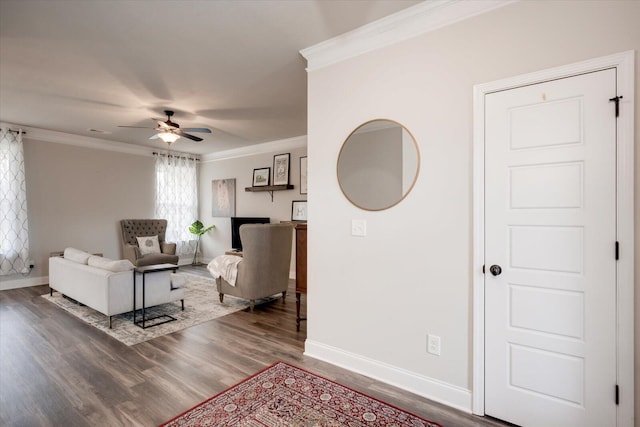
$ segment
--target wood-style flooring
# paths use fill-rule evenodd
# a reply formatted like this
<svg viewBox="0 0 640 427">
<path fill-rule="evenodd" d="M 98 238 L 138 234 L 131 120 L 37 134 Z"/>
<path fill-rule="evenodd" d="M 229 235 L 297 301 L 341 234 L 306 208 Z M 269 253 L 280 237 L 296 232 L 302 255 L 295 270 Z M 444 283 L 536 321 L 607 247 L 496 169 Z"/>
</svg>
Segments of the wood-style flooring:
<svg viewBox="0 0 640 427">
<path fill-rule="evenodd" d="M 487 418 L 472 416 L 390 386 L 302 355 L 306 333 L 306 322 L 302 322 L 301 331 L 296 333 L 295 312 L 295 288 L 292 281 L 286 302 L 281 299 L 256 307 L 254 311 L 241 311 L 165 336 L 129 347 L 81 321 L 40 296 L 50 291 L 46 285 L 0 292 L 0 426 L 155 426 L 175 416 L 279 360 L 301 367 L 448 427 L 499 426 L 506 425 Z M 184 266 L 180 271 L 207 275 L 207 270 Z"/>
</svg>

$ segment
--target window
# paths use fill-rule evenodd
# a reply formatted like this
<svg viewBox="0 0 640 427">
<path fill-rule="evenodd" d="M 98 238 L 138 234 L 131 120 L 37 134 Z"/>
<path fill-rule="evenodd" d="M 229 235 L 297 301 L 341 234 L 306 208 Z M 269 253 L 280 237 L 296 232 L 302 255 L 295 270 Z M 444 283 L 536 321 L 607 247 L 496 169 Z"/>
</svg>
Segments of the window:
<svg viewBox="0 0 640 427">
<path fill-rule="evenodd" d="M 157 218 L 167 219 L 166 241 L 177 243 L 176 255 L 184 255 L 193 253 L 195 246 L 193 236 L 189 233 L 188 228 L 197 218 L 198 210 L 197 193 L 197 176 L 196 159 L 180 156 L 156 154 L 155 170 L 156 174 L 156 193 L 155 214 Z"/>
</svg>

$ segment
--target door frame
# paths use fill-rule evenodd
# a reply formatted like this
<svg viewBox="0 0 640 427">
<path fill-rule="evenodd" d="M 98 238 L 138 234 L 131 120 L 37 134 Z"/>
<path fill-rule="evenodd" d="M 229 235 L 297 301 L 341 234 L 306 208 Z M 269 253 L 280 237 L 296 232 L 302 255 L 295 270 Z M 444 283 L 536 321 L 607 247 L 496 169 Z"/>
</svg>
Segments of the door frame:
<svg viewBox="0 0 640 427">
<path fill-rule="evenodd" d="M 634 414 L 634 203 L 634 90 L 635 51 L 627 51 L 620 53 L 532 73 L 513 77 L 474 86 L 473 163 L 473 267 L 472 275 L 473 291 L 473 363 L 472 412 L 478 415 L 485 415 L 485 387 L 485 299 L 483 266 L 485 262 L 484 256 L 485 210 L 484 202 L 485 128 L 485 96 L 491 93 L 606 69 L 616 68 L 618 95 L 624 96 L 620 101 L 620 113 L 616 124 L 617 140 L 616 160 L 617 164 L 617 189 L 616 200 L 617 238 L 620 250 L 620 257 L 617 263 L 617 293 L 616 297 L 617 321 L 617 383 L 620 389 L 620 399 L 617 411 L 618 426 L 632 425 Z M 612 400 L 615 393 L 612 387 Z M 612 244 L 612 257 L 614 249 Z"/>
</svg>

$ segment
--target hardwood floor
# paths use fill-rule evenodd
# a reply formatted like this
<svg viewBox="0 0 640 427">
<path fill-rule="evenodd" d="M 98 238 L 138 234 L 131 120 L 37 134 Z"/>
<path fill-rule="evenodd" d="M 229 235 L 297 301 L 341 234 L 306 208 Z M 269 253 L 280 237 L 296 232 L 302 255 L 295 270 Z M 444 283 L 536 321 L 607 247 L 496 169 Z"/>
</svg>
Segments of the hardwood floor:
<svg viewBox="0 0 640 427">
<path fill-rule="evenodd" d="M 291 282 L 286 303 L 280 299 L 257 307 L 253 311 L 241 311 L 168 335 L 129 347 L 88 325 L 39 296 L 50 291 L 47 285 L 0 292 L 0 426 L 152 426 L 160 424 L 277 361 L 282 360 L 326 377 L 445 426 L 507 426 L 500 422 L 463 413 L 396 388 L 307 357 L 303 356 L 306 322 L 302 322 L 300 333 L 296 332 L 295 311 L 295 285 Z M 208 275 L 206 270 L 183 267 L 180 271 Z"/>
</svg>

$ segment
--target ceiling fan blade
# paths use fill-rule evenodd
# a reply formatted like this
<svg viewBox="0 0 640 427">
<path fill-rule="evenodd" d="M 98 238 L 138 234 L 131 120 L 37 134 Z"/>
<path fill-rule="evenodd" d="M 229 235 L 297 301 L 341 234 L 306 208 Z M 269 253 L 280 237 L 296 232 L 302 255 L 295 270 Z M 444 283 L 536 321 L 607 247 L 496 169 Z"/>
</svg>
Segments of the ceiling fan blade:
<svg viewBox="0 0 640 427">
<path fill-rule="evenodd" d="M 186 138 L 199 142 L 199 141 L 203 141 L 203 139 L 199 137 L 186 133 L 181 130 L 175 130 L 174 132 L 179 135 Z"/>
<path fill-rule="evenodd" d="M 201 133 L 212 133 L 212 131 L 210 129 L 206 128 L 183 128 L 180 130 L 188 132 Z"/>
<path fill-rule="evenodd" d="M 159 134 L 155 134 L 149 138 L 150 140 L 157 139 L 159 138 Z"/>
<path fill-rule="evenodd" d="M 152 127 L 132 126 L 126 126 L 120 125 L 116 127 L 128 128 L 132 128 L 145 129 L 156 129 Z"/>
</svg>

